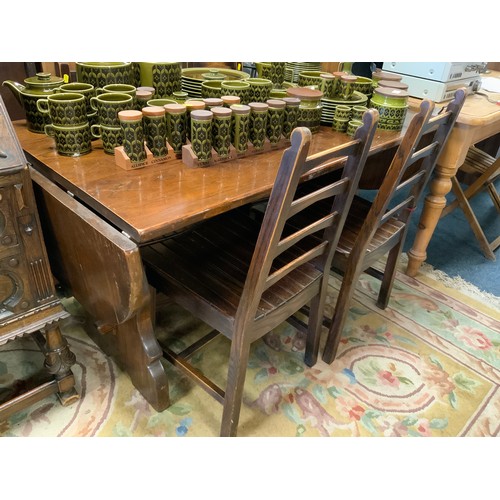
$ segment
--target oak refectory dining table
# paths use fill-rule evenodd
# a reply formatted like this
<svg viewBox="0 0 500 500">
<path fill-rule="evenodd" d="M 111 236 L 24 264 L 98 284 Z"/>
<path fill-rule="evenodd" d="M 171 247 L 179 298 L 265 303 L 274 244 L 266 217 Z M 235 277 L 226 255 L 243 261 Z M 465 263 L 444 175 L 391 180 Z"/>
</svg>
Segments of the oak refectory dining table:
<svg viewBox="0 0 500 500">
<path fill-rule="evenodd" d="M 116 165 L 114 157 L 104 153 L 100 139 L 94 141 L 91 153 L 78 157 L 67 157 L 57 154 L 53 138 L 28 131 L 24 119 L 14 123 L 16 133 L 29 161 L 53 274 L 61 285 L 67 289 L 92 318 L 95 329 L 90 335 L 129 375 L 133 384 L 158 412 L 169 407 L 168 379 L 161 363 L 162 351 L 154 335 L 155 295 L 148 285 L 140 255 L 140 248 L 162 238 L 170 237 L 192 225 L 231 209 L 269 197 L 284 149 L 278 149 L 221 163 L 204 168 L 189 168 L 178 158 L 136 170 L 125 170 Z M 377 156 L 397 147 L 414 113 L 409 109 L 402 131 L 376 131 L 365 170 L 368 174 L 377 164 Z M 347 135 L 322 126 L 312 139 L 310 154 L 331 148 L 350 139 Z M 307 178 L 314 177 L 339 168 L 342 162 L 338 161 L 317 167 Z"/>
</svg>

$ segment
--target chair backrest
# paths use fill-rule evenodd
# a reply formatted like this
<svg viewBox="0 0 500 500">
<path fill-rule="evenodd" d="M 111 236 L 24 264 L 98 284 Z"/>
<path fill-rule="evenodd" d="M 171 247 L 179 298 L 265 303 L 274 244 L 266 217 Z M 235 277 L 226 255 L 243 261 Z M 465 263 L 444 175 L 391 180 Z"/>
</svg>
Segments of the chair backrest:
<svg viewBox="0 0 500 500">
<path fill-rule="evenodd" d="M 329 268 L 347 213 L 355 193 L 370 147 L 378 121 L 378 111 L 370 110 L 363 116 L 363 124 L 357 131 L 353 139 L 345 144 L 314 155 L 308 156 L 312 135 L 307 127 L 297 127 L 291 134 L 291 145 L 284 153 L 262 222 L 261 228 L 236 316 L 236 321 L 253 321 L 263 293 L 292 272 L 300 272 L 300 268 L 314 260 L 317 267 L 323 271 Z M 314 168 L 346 158 L 340 179 L 303 196 L 296 192 L 301 178 Z M 315 203 L 332 197 L 332 209 L 330 213 L 298 228 L 291 234 L 284 234 L 283 230 L 288 219 Z M 313 245 L 304 250 L 304 239 L 316 235 Z M 294 256 L 288 261 L 290 255 Z"/>
<path fill-rule="evenodd" d="M 360 231 L 356 243 L 356 248 L 366 248 L 359 240 L 370 241 L 377 229 L 390 218 L 395 218 L 402 222 L 407 223 L 422 195 L 425 187 L 433 171 L 440 154 L 447 140 L 465 100 L 466 95 L 464 89 L 458 89 L 453 100 L 438 114 L 433 116 L 435 105 L 431 100 L 425 100 L 421 103 L 419 112 L 414 116 L 397 150 Z"/>
</svg>

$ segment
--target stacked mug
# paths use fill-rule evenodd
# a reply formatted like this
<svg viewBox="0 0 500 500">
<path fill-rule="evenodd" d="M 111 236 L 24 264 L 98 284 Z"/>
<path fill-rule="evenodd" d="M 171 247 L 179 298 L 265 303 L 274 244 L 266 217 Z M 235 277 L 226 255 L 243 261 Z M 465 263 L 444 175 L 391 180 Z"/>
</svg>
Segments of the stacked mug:
<svg viewBox="0 0 500 500">
<path fill-rule="evenodd" d="M 91 135 L 101 139 L 103 147 L 105 153 L 113 155 L 115 147 L 122 145 L 123 139 L 123 133 L 118 116 L 119 111 L 134 109 L 133 95 L 129 94 L 114 92 L 105 92 L 101 94 L 93 97 L 90 100 L 92 109 L 97 112 L 97 119 L 98 123 L 91 126 Z"/>
<path fill-rule="evenodd" d="M 46 98 L 37 100 L 37 108 L 43 114 L 49 114 L 51 123 L 44 126 L 44 132 L 55 139 L 56 149 L 59 154 L 66 156 L 80 156 L 91 152 L 91 134 L 86 99 L 82 94 L 74 92 L 64 92 L 50 95 Z"/>
</svg>

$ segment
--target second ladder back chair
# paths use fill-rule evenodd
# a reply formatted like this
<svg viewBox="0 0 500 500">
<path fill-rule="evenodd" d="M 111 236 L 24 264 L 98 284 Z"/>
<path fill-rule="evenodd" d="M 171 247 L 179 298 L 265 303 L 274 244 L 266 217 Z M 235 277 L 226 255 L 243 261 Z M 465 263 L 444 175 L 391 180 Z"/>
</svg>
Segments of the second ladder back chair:
<svg viewBox="0 0 500 500">
<path fill-rule="evenodd" d="M 376 305 L 383 309 L 387 307 L 394 280 L 398 260 L 402 251 L 411 215 L 415 209 L 465 100 L 465 92 L 459 88 L 454 98 L 440 114 L 433 116 L 435 105 L 431 100 L 425 100 L 421 103 L 419 112 L 413 117 L 372 203 L 358 195 L 354 198 L 333 260 L 332 269 L 343 275 L 341 285 L 328 335 L 322 357 L 325 362 L 330 363 L 334 361 L 349 308 L 360 274 L 364 271 L 382 280 Z M 373 265 L 382 265 L 381 258 L 388 253 L 383 272 L 378 271 Z M 328 209 L 324 205 L 323 212 Z"/>
<path fill-rule="evenodd" d="M 500 235 L 488 240 L 470 202 L 476 196 L 486 190 L 490 197 L 497 212 L 500 213 L 500 196 L 494 184 L 500 179 L 500 158 L 495 158 L 473 145 L 468 151 L 464 163 L 451 179 L 453 192 L 456 198 L 442 211 L 441 219 L 458 207 L 462 209 L 470 225 L 485 257 L 491 260 L 496 260 L 494 252 L 500 245 Z M 468 186 L 462 190 L 461 181 Z"/>
<path fill-rule="evenodd" d="M 285 321 L 306 304 L 310 304 L 309 334 L 306 343 L 306 357 L 310 365 L 315 363 L 318 347 L 314 344 L 321 328 L 331 260 L 372 141 L 379 114 L 373 110 L 365 113 L 364 120 L 354 139 L 343 145 L 318 154 L 307 156 L 312 136 L 308 128 L 300 127 L 293 131 L 290 146 L 284 153 L 262 222 L 255 220 L 248 209 L 236 209 L 203 222 L 178 236 L 143 248 L 143 257 L 150 284 L 229 339 L 231 343 L 226 386 L 224 390 L 210 380 L 188 361 L 204 342 L 200 340 L 180 353 L 175 353 L 164 346 L 164 356 L 194 380 L 208 393 L 223 404 L 221 436 L 236 436 L 251 342 L 260 338 Z M 345 162 L 341 179 L 301 197 L 295 196 L 299 182 L 310 170 L 335 159 Z M 321 200 L 328 200 L 329 211 L 292 232 L 283 233 L 286 220 Z M 211 332 L 206 340 L 214 338 Z"/>
</svg>

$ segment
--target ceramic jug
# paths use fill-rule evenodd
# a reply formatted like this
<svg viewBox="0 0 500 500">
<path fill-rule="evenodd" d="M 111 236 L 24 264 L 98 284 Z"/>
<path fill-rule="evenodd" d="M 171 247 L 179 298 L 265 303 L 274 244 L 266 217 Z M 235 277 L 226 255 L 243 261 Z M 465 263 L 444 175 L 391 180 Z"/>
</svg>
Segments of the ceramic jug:
<svg viewBox="0 0 500 500">
<path fill-rule="evenodd" d="M 9 80 L 4 81 L 3 85 L 10 88 L 16 98 L 24 109 L 26 115 L 28 130 L 37 133 L 44 133 L 44 126 L 50 123 L 49 115 L 40 112 L 37 107 L 37 101 L 41 98 L 45 98 L 49 95 L 54 94 L 56 89 L 65 82 L 62 77 L 53 76 L 49 73 L 45 73 L 41 72 L 32 77 L 26 78 L 23 84 Z"/>
</svg>

